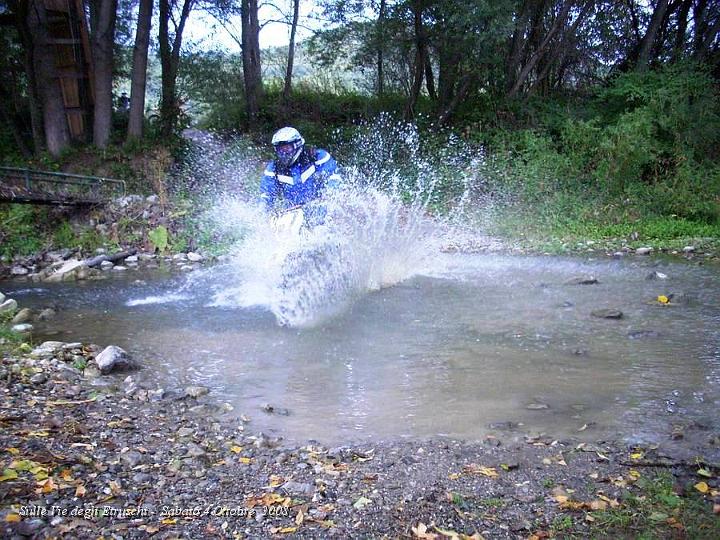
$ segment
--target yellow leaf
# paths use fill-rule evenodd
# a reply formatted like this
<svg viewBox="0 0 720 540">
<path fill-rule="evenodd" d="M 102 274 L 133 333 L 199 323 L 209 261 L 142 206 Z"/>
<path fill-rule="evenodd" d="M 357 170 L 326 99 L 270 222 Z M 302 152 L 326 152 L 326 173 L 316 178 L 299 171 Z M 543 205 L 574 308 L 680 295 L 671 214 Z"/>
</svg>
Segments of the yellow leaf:
<svg viewBox="0 0 720 540">
<path fill-rule="evenodd" d="M 86 493 L 86 489 L 83 485 L 79 485 L 76 487 L 75 496 L 78 497 L 83 497 Z"/>
<path fill-rule="evenodd" d="M 236 453 L 236 454 L 241 452 L 244 449 L 242 448 L 244 447 L 235 445 L 230 448 L 230 451 Z"/>
<path fill-rule="evenodd" d="M 595 500 L 590 502 L 590 509 L 596 511 L 602 511 L 606 510 L 608 505 L 607 504 L 604 500 Z"/>
<path fill-rule="evenodd" d="M 5 516 L 5 521 L 8 523 L 17 523 L 21 522 L 21 517 L 19 514 L 15 513 L 10 513 Z"/>
<path fill-rule="evenodd" d="M 48 437 L 49 435 L 50 434 L 46 431 L 35 431 L 28 433 L 28 436 L 31 437 Z"/>
<path fill-rule="evenodd" d="M 564 495 L 557 495 L 553 497 L 555 498 L 555 499 L 558 503 L 562 504 L 566 503 L 569 499 L 569 497 Z"/>
<path fill-rule="evenodd" d="M 19 450 L 18 448 L 12 447 L 8 447 L 10 448 L 6 448 L 5 450 L 12 455 L 18 455 L 20 451 Z"/>
<path fill-rule="evenodd" d="M 272 487 L 277 487 L 283 484 L 284 482 L 284 478 L 280 476 L 276 475 L 271 475 L 270 478 L 270 482 L 269 486 Z"/>
<path fill-rule="evenodd" d="M 411 529 L 416 538 L 424 540 L 435 540 L 439 535 L 429 532 L 427 526 L 422 522 L 416 527 L 411 527 Z"/>
<path fill-rule="evenodd" d="M 241 457 L 240 456 L 239 461 L 244 464 L 249 464 L 252 462 L 252 458 L 248 457 Z"/>
<path fill-rule="evenodd" d="M 461 474 L 459 473 L 450 473 L 449 475 L 449 479 L 452 480 L 456 480 L 460 478 Z"/>
<path fill-rule="evenodd" d="M 703 476 L 708 478 L 712 478 L 712 474 L 709 470 L 704 468 L 700 468 L 697 472 L 698 475 Z"/>
<path fill-rule="evenodd" d="M 694 488 L 698 491 L 704 494 L 708 492 L 709 491 L 709 487 L 707 483 L 703 481 L 701 481 L 694 485 Z"/>
<path fill-rule="evenodd" d="M 304 520 L 304 515 L 302 511 L 303 510 L 299 510 L 294 521 L 298 526 L 302 524 Z"/>
<path fill-rule="evenodd" d="M 73 480 L 70 469 L 63 469 L 60 474 L 60 476 L 63 480 L 68 481 L 68 482 Z"/>
<path fill-rule="evenodd" d="M 668 304 L 670 300 L 669 299 L 667 296 L 664 295 L 660 295 L 657 297 L 657 301 L 662 304 Z"/>
<path fill-rule="evenodd" d="M 171 518 L 167 518 L 165 519 L 164 519 L 160 522 L 164 525 L 172 525 L 177 523 L 177 519 Z"/>
<path fill-rule="evenodd" d="M 18 474 L 15 470 L 10 468 L 5 468 L 7 469 L 4 469 L 3 473 L 0 477 L 0 482 L 11 480 L 18 478 Z"/>
<path fill-rule="evenodd" d="M 477 474 L 493 478 L 499 477 L 495 468 L 490 467 L 480 466 L 476 464 L 467 465 L 463 468 L 464 472 L 471 474 Z"/>
<path fill-rule="evenodd" d="M 37 482 L 38 490 L 36 490 L 36 493 L 49 493 L 56 489 L 57 489 L 57 485 L 54 483 L 52 478 L 47 478 Z"/>
<path fill-rule="evenodd" d="M 636 452 L 631 454 L 630 453 L 630 458 L 634 460 L 638 460 L 642 458 L 643 457 L 643 453 L 641 452 Z"/>
<path fill-rule="evenodd" d="M 270 529 L 271 534 L 287 534 L 292 533 L 297 531 L 298 527 L 275 527 Z"/>
<path fill-rule="evenodd" d="M 638 470 L 632 469 L 628 472 L 628 475 L 634 480 L 638 480 L 641 476 L 641 475 Z"/>
</svg>

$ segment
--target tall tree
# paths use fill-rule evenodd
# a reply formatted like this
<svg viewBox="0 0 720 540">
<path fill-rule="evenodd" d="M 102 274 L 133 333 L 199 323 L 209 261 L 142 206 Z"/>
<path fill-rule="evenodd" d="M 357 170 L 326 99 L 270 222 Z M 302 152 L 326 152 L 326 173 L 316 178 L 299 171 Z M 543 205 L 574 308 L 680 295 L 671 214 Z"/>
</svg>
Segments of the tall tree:
<svg viewBox="0 0 720 540">
<path fill-rule="evenodd" d="M 131 80 L 130 106 L 127 139 L 141 138 L 143 134 L 147 68 L 147 64 L 153 6 L 153 0 L 140 0 L 138 14 L 138 19 L 135 42 L 133 52 L 133 60 Z"/>
<path fill-rule="evenodd" d="M 28 0 L 27 24 L 32 41 L 32 64 L 41 104 L 46 148 L 55 157 L 70 145 L 70 134 L 61 89 L 58 83 L 54 46 L 51 41 L 45 4 L 43 0 Z"/>
<path fill-rule="evenodd" d="M 295 40 L 299 17 L 299 12 L 300 0 L 293 0 L 293 14 L 291 23 L 290 38 L 288 50 L 288 57 L 286 73 L 283 92 L 283 100 L 287 101 L 289 98 L 291 90 L 293 66 L 294 62 L 295 46 Z"/>
<path fill-rule="evenodd" d="M 117 0 L 93 0 L 91 3 L 93 15 L 91 19 L 94 23 L 91 27 L 91 35 L 93 62 L 93 74 L 95 95 L 93 121 L 93 143 L 100 148 L 105 148 L 109 141 L 112 124 L 113 97 L 112 88 L 113 81 L 115 24 L 117 13 Z"/>
<path fill-rule="evenodd" d="M 659 33 L 669 5 L 669 0 L 658 0 L 652 14 L 651 20 L 639 46 L 637 58 L 635 65 L 638 71 L 642 71 L 648 68 L 651 58 L 651 52 L 654 44 Z"/>
<path fill-rule="evenodd" d="M 183 33 L 189 15 L 195 4 L 195 0 L 183 0 L 177 20 L 174 15 L 177 10 L 179 0 L 159 0 L 159 44 L 161 64 L 161 101 L 160 112 L 161 132 L 163 136 L 171 136 L 176 127 L 180 111 L 177 95 L 177 73 L 179 64 Z M 173 26 L 172 31 L 170 27 L 171 22 Z"/>
<path fill-rule="evenodd" d="M 263 94 L 259 37 L 260 27 L 258 17 L 258 0 L 241 0 L 242 50 L 244 83 L 247 116 L 250 121 L 254 120 L 257 116 L 261 99 Z"/>
</svg>

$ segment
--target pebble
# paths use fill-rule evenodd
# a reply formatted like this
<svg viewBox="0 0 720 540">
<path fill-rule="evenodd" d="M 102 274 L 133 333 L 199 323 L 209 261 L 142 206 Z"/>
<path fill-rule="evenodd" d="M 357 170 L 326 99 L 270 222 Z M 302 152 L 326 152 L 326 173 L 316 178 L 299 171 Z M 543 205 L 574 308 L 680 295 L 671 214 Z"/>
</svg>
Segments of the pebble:
<svg viewBox="0 0 720 540">
<path fill-rule="evenodd" d="M 11 330 L 18 333 L 28 333 L 32 331 L 34 327 L 30 324 L 16 324 L 11 327 Z"/>
<path fill-rule="evenodd" d="M 667 275 L 663 273 L 658 271 L 654 271 L 646 276 L 647 281 L 648 280 L 663 280 L 668 278 L 668 276 Z"/>
<path fill-rule="evenodd" d="M 690 245 L 691 246 L 687 246 L 683 247 L 682 251 L 687 254 L 690 253 L 694 253 L 696 249 L 695 247 Z"/>
<path fill-rule="evenodd" d="M 648 255 L 653 251 L 653 247 L 640 247 L 635 250 L 636 255 Z"/>
<path fill-rule="evenodd" d="M 542 403 L 531 403 L 526 406 L 526 409 L 531 410 L 544 410 L 549 409 L 549 405 Z"/>
<path fill-rule="evenodd" d="M 601 309 L 590 312 L 593 317 L 609 319 L 619 319 L 623 318 L 623 312 L 619 310 L 615 309 Z"/>
<path fill-rule="evenodd" d="M 198 398 L 209 393 L 210 389 L 204 386 L 190 386 L 185 388 L 184 393 L 185 397 Z"/>
</svg>

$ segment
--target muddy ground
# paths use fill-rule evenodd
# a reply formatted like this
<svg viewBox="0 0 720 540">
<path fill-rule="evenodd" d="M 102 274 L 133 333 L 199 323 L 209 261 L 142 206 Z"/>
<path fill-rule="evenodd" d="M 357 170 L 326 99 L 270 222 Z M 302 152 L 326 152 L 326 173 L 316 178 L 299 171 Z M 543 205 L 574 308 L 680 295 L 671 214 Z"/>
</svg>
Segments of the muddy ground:
<svg viewBox="0 0 720 540">
<path fill-rule="evenodd" d="M 152 393 L 139 388 L 129 392 L 124 373 L 101 378 L 112 384 L 97 386 L 72 364 L 82 355 L 91 366 L 99 348 L 74 344 L 50 358 L 17 352 L 5 356 L 0 369 L 0 462 L 0 537 L 152 538 L 468 538 L 634 537 L 649 529 L 658 538 L 720 538 L 720 496 L 717 473 L 718 434 L 696 425 L 682 434 L 667 434 L 668 445 L 643 449 L 609 441 L 585 442 L 504 434 L 501 429 L 478 443 L 447 439 L 385 442 L 327 448 L 311 441 L 303 445 L 288 444 L 253 431 L 253 420 L 236 411 L 226 411 L 202 392 Z M 671 490 L 658 496 L 655 478 L 664 478 Z"/>
</svg>

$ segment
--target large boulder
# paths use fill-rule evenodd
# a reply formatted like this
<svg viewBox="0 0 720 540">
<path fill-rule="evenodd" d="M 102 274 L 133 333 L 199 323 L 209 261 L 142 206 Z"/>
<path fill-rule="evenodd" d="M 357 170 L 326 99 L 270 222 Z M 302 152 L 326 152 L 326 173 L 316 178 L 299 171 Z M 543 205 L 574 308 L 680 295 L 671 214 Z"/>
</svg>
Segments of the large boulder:
<svg viewBox="0 0 720 540">
<path fill-rule="evenodd" d="M 8 299 L 0 303 L 0 313 L 11 313 L 16 311 L 18 306 L 17 302 L 13 299 Z"/>
<path fill-rule="evenodd" d="M 118 346 L 110 345 L 103 350 L 95 359 L 97 365 L 103 375 L 108 374 L 114 371 L 125 371 L 135 369 L 137 368 L 137 364 L 135 363 L 127 352 Z"/>
<path fill-rule="evenodd" d="M 81 269 L 85 268 L 84 262 L 76 259 L 71 259 L 71 260 L 56 262 L 47 269 L 47 274 L 44 280 L 47 282 L 57 282 L 73 280 L 77 278 L 77 274 Z"/>
</svg>

